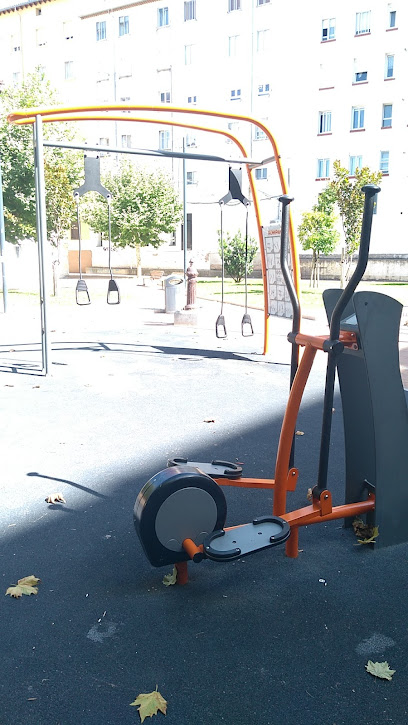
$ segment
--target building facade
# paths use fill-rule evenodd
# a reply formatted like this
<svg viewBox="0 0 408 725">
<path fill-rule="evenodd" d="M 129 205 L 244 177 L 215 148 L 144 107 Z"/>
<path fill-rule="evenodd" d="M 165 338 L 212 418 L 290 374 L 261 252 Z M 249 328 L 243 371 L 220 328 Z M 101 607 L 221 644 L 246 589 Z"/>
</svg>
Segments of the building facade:
<svg viewBox="0 0 408 725">
<path fill-rule="evenodd" d="M 14 4 L 0 10 L 0 52 L 3 84 L 18 83 L 38 65 L 57 89 L 63 104 L 120 103 L 195 107 L 254 117 L 263 122 L 276 138 L 291 194 L 295 228 L 332 176 L 334 160 L 339 159 L 353 177 L 356 167 L 367 166 L 384 174 L 372 239 L 373 253 L 404 254 L 407 250 L 407 205 L 408 179 L 407 152 L 408 9 L 404 0 L 366 0 L 366 5 L 320 0 L 310 3 L 270 0 L 140 0 L 118 3 L 108 0 L 41 0 Z M 228 165 L 188 159 L 187 168 L 188 246 L 202 269 L 216 258 L 220 220 L 219 199 L 228 191 Z M 118 122 L 81 123 L 81 134 L 92 144 L 195 152 L 235 158 L 236 149 L 226 138 L 203 132 L 183 130 L 166 125 Z M 280 187 L 273 162 L 254 171 L 264 225 L 278 219 Z M 271 146 L 258 127 L 234 119 L 216 123 L 241 139 L 250 157 L 261 160 L 271 156 Z M 181 268 L 181 230 L 157 252 L 144 251 L 146 265 Z M 181 194 L 183 178 L 182 161 L 139 158 L 137 162 L 146 166 L 160 164 L 169 172 Z M 233 233 L 245 227 L 245 209 L 235 204 L 225 209 L 224 227 Z M 250 218 L 250 232 L 255 235 L 254 219 Z"/>
</svg>

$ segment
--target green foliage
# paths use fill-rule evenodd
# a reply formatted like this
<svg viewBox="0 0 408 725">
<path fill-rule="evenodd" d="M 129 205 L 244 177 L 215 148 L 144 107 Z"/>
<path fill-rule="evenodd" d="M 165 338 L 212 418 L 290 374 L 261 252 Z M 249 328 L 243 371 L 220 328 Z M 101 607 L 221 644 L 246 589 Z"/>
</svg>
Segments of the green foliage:
<svg viewBox="0 0 408 725">
<path fill-rule="evenodd" d="M 357 168 L 355 172 L 355 178 L 351 179 L 349 171 L 345 168 L 341 166 L 340 161 L 336 160 L 333 165 L 334 169 L 334 179 L 329 185 L 335 194 L 335 198 L 341 217 L 345 239 L 345 249 L 346 255 L 350 256 L 357 250 L 359 246 L 364 205 L 364 196 L 361 192 L 362 187 L 366 184 L 379 184 L 382 179 L 382 172 L 372 172 L 368 167 Z"/>
<path fill-rule="evenodd" d="M 57 105 L 56 94 L 42 72 L 38 69 L 26 77 L 25 81 L 19 85 L 6 87 L 0 94 L 0 148 L 3 182 L 3 193 L 6 240 L 14 244 L 25 238 L 34 239 L 36 234 L 34 163 L 32 126 L 18 126 L 8 123 L 7 116 L 11 111 L 23 108 Z M 79 154 L 58 149 L 44 148 L 44 159 L 48 234 L 53 244 L 57 245 L 70 225 L 74 211 L 73 188 L 78 185 L 80 175 L 81 163 Z M 44 138 L 52 138 L 56 140 L 72 140 L 75 134 L 69 124 L 58 124 L 51 127 L 44 124 Z"/>
<path fill-rule="evenodd" d="M 312 208 L 312 212 L 305 212 L 302 216 L 302 221 L 298 230 L 299 239 L 304 250 L 312 250 L 313 254 L 311 278 L 310 284 L 318 286 L 319 276 L 319 254 L 327 255 L 333 252 L 339 239 L 339 233 L 335 230 L 334 226 L 336 219 L 333 209 L 336 200 L 334 191 L 330 185 L 319 194 L 317 203 Z"/>
<path fill-rule="evenodd" d="M 246 249 L 245 238 L 243 238 L 239 230 L 233 237 L 227 232 L 224 236 L 223 242 L 224 252 L 224 265 L 226 276 L 231 277 L 237 284 L 245 277 L 245 255 Z M 254 238 L 248 236 L 247 255 L 247 273 L 250 274 L 252 272 L 254 259 L 257 251 L 257 245 Z M 219 231 L 219 247 L 221 255 L 221 240 Z"/>
<path fill-rule="evenodd" d="M 110 171 L 102 176 L 102 183 L 112 193 L 111 210 L 111 224 L 112 244 L 117 247 L 142 247 L 150 245 L 157 249 L 164 241 L 162 234 L 174 233 L 182 215 L 182 206 L 170 179 L 162 172 L 158 170 L 152 173 L 136 167 L 129 160 L 122 159 L 118 169 Z M 99 195 L 87 197 L 88 202 L 84 216 L 92 228 L 108 237 L 108 211 L 106 201 Z"/>
</svg>

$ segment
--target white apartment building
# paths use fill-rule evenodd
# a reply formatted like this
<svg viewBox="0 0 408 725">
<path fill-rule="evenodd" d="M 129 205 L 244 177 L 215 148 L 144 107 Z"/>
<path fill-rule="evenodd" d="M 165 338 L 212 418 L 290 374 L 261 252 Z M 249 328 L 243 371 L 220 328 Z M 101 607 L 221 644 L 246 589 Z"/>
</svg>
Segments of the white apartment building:
<svg viewBox="0 0 408 725">
<path fill-rule="evenodd" d="M 129 103 L 156 106 L 187 106 L 256 117 L 268 127 L 276 138 L 291 194 L 295 197 L 292 210 L 296 227 L 303 211 L 308 211 L 333 173 L 333 161 L 338 158 L 352 176 L 356 167 L 366 165 L 384 173 L 372 239 L 372 253 L 403 254 L 407 253 L 407 204 L 408 182 L 407 149 L 408 11 L 405 0 L 369 0 L 340 3 L 333 0 L 316 0 L 312 3 L 270 0 L 139 0 L 117 3 L 112 0 L 33 0 L 0 8 L 0 57 L 3 83 L 18 82 L 37 66 L 41 65 L 65 104 Z M 160 124 L 89 122 L 81 124 L 81 132 L 91 144 L 170 150 L 182 150 L 237 158 L 237 148 L 223 137 L 199 131 L 188 131 Z M 210 253 L 216 253 L 220 214 L 218 201 L 228 191 L 228 165 L 203 161 L 187 160 L 188 245 L 201 268 L 210 263 Z M 277 197 L 281 192 L 273 162 L 254 171 L 264 225 L 278 217 Z M 271 156 L 271 146 L 256 126 L 239 121 L 212 120 L 215 127 L 228 129 L 243 141 L 249 157 L 260 160 Z M 182 268 L 181 230 L 155 254 L 144 249 L 144 264 Z M 145 167 L 160 163 L 171 174 L 181 194 L 182 186 L 182 161 L 137 158 Z M 240 204 L 225 208 L 224 225 L 233 233 L 244 226 L 244 210 Z M 250 218 L 251 233 L 255 235 L 253 214 Z M 158 115 L 146 112 L 147 119 Z"/>
</svg>

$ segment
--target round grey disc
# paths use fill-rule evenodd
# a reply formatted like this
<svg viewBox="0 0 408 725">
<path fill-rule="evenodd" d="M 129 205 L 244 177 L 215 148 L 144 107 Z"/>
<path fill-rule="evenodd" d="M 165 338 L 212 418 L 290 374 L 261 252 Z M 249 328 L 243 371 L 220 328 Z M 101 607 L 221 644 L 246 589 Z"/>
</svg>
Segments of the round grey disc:
<svg viewBox="0 0 408 725">
<path fill-rule="evenodd" d="M 187 538 L 193 539 L 197 546 L 201 544 L 207 535 L 213 531 L 217 521 L 217 508 L 213 497 L 207 492 L 200 488 L 190 487 L 177 491 L 169 496 L 162 504 L 156 516 L 155 527 L 157 538 L 163 546 L 172 551 L 182 552 L 182 541 Z"/>
</svg>

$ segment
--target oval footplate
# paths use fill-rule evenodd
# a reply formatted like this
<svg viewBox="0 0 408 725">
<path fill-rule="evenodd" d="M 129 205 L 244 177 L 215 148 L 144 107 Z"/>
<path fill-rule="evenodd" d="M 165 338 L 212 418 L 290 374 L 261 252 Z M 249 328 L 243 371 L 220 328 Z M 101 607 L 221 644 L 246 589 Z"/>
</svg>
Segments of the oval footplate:
<svg viewBox="0 0 408 725">
<path fill-rule="evenodd" d="M 229 530 L 220 529 L 207 536 L 203 543 L 204 552 L 207 557 L 215 561 L 230 561 L 283 543 L 290 537 L 290 526 L 284 519 L 274 516 L 267 516 L 254 519 L 252 523 L 243 525 Z"/>
</svg>

